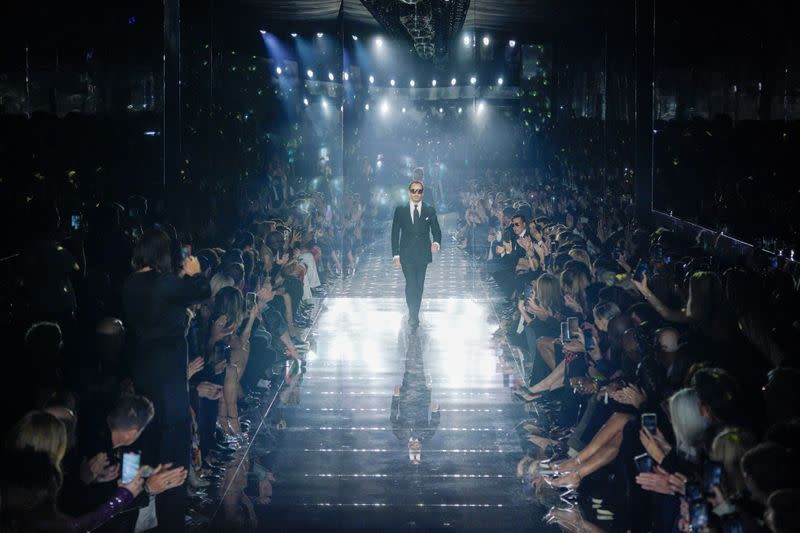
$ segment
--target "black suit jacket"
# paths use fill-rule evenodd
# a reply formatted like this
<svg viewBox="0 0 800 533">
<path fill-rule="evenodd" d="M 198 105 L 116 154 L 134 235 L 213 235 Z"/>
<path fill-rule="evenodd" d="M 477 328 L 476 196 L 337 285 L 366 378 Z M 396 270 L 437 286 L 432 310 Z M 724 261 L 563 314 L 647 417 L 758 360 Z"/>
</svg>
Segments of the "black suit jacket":
<svg viewBox="0 0 800 533">
<path fill-rule="evenodd" d="M 435 209 L 422 201 L 419 221 L 413 225 L 409 203 L 396 207 L 393 218 L 391 240 L 392 256 L 400 256 L 401 263 L 408 264 L 426 264 L 432 262 L 431 243 L 431 234 L 434 242 L 438 242 L 441 247 L 441 231 Z"/>
</svg>

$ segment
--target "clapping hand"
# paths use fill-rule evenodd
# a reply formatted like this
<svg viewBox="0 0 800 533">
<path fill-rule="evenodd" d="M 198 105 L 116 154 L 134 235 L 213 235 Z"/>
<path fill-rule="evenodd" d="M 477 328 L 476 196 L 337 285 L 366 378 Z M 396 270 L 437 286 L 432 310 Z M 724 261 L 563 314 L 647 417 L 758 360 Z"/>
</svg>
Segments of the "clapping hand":
<svg viewBox="0 0 800 533">
<path fill-rule="evenodd" d="M 637 408 L 645 401 L 646 396 L 642 390 L 635 385 L 630 384 L 620 389 L 609 393 L 609 396 L 619 403 L 629 405 Z"/>
<path fill-rule="evenodd" d="M 647 428 L 643 427 L 640 430 L 640 440 L 643 446 L 650 456 L 659 464 L 663 461 L 665 456 L 671 451 L 672 447 L 657 428 L 655 434 L 652 434 Z"/>
<path fill-rule="evenodd" d="M 204 360 L 202 356 L 196 358 L 189 362 L 187 369 L 187 380 L 191 379 L 193 376 L 204 368 Z"/>
<path fill-rule="evenodd" d="M 183 467 L 178 467 L 171 469 L 172 463 L 157 466 L 154 470 L 147 481 L 148 492 L 152 495 L 157 495 L 167 490 L 180 486 L 185 482 L 187 475 L 187 470 Z"/>
<path fill-rule="evenodd" d="M 94 482 L 103 471 L 109 464 L 109 460 L 106 453 L 102 452 L 89 459 L 84 458 L 80 466 L 80 477 L 84 484 L 88 484 Z"/>
<path fill-rule="evenodd" d="M 211 400 L 218 400 L 222 395 L 222 386 L 217 384 L 212 383 L 207 381 L 202 381 L 204 382 L 199 383 L 196 388 L 199 396 Z"/>
</svg>

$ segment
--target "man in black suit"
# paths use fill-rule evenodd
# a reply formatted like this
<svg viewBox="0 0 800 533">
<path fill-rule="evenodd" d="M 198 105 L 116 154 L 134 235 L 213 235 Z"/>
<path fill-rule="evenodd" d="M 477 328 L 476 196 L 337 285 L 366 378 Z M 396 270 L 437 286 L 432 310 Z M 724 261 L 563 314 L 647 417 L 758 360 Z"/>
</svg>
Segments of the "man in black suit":
<svg viewBox="0 0 800 533">
<path fill-rule="evenodd" d="M 427 267 L 432 261 L 432 254 L 440 251 L 441 231 L 434 207 L 422 202 L 424 188 L 421 169 L 415 169 L 415 180 L 409 184 L 410 202 L 400 206 L 395 209 L 392 227 L 391 242 L 395 267 L 402 267 L 406 283 L 405 292 L 409 313 L 409 324 L 413 327 L 419 326 L 419 312 Z"/>
</svg>

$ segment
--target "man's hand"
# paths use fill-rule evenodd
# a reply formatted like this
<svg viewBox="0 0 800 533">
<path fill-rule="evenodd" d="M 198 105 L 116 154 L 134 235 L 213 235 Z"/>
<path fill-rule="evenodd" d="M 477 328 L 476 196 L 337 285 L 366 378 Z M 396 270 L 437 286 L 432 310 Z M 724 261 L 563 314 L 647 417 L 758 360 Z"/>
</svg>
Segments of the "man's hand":
<svg viewBox="0 0 800 533">
<path fill-rule="evenodd" d="M 94 482 L 104 469 L 110 464 L 106 453 L 102 452 L 89 459 L 84 458 L 80 466 L 80 478 L 84 484 L 88 484 Z"/>
<path fill-rule="evenodd" d="M 159 465 L 153 471 L 151 475 L 146 482 L 148 490 L 151 495 L 157 495 L 167 490 L 180 486 L 185 482 L 187 475 L 187 470 L 182 467 L 168 469 L 173 463 L 168 463 L 164 465 Z"/>
<path fill-rule="evenodd" d="M 185 275 L 192 276 L 200 273 L 200 264 L 198 259 L 194 256 L 189 256 L 184 260 L 183 265 L 181 276 Z"/>
<path fill-rule="evenodd" d="M 660 494 L 669 495 L 675 494 L 669 480 L 670 474 L 661 468 L 657 468 L 656 471 L 647 473 L 641 473 L 636 476 L 635 481 L 645 490 L 655 492 Z"/>
<path fill-rule="evenodd" d="M 431 244 L 431 251 L 432 253 L 436 253 L 439 251 L 440 247 L 439 243 L 438 243 L 435 242 Z"/>
<path fill-rule="evenodd" d="M 196 388 L 199 396 L 211 400 L 218 400 L 222 396 L 223 388 L 221 385 L 216 384 L 206 381 L 202 381 L 204 382 L 199 383 Z"/>
<path fill-rule="evenodd" d="M 505 247 L 502 245 L 498 245 L 495 247 L 495 251 L 496 255 L 502 255 L 505 251 Z"/>
<path fill-rule="evenodd" d="M 395 256 L 393 261 L 396 268 L 399 268 L 401 265 L 399 256 Z"/>
<path fill-rule="evenodd" d="M 196 358 L 189 362 L 187 369 L 187 380 L 191 379 L 194 375 L 203 369 L 204 365 L 204 360 L 202 356 Z"/>
<path fill-rule="evenodd" d="M 115 480 L 119 477 L 120 469 L 120 464 L 119 463 L 105 467 L 102 471 L 101 471 L 94 482 L 103 483 Z"/>
</svg>

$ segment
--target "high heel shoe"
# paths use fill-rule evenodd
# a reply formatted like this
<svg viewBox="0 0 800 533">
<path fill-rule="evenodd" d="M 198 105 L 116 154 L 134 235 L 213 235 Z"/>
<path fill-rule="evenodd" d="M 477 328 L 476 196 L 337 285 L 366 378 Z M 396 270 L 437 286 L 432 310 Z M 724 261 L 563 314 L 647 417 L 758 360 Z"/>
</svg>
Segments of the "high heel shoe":
<svg viewBox="0 0 800 533">
<path fill-rule="evenodd" d="M 565 475 L 552 479 L 544 478 L 550 487 L 560 489 L 574 490 L 578 488 L 582 478 L 578 469 Z"/>
<path fill-rule="evenodd" d="M 545 392 L 535 393 L 526 392 L 527 388 L 523 388 L 521 389 L 515 389 L 513 392 L 514 395 L 519 398 L 526 402 L 532 402 L 536 400 L 541 398 Z"/>
</svg>

